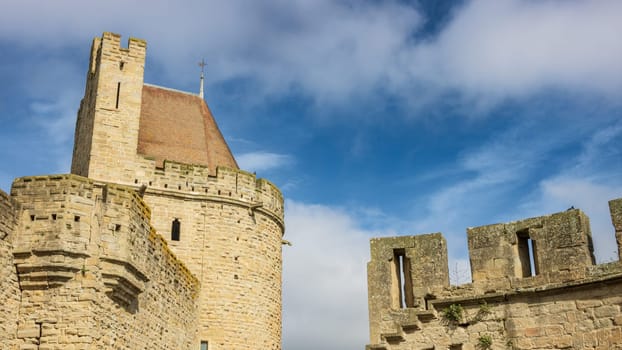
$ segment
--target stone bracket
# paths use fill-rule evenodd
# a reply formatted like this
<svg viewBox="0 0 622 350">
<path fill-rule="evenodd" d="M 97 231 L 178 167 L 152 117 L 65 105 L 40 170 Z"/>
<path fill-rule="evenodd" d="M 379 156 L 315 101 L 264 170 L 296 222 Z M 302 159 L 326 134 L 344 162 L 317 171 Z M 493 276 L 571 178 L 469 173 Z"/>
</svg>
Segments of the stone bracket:
<svg viewBox="0 0 622 350">
<path fill-rule="evenodd" d="M 88 254 L 62 250 L 43 251 L 39 250 L 35 251 L 14 251 L 15 264 L 19 278 L 20 288 L 24 290 L 48 289 L 58 287 L 70 280 L 82 269 L 84 259 L 90 256 Z"/>
<path fill-rule="evenodd" d="M 109 297 L 125 307 L 132 305 L 137 299 L 139 294 L 145 290 L 145 283 L 149 281 L 146 275 L 137 269 L 135 266 L 128 262 L 110 257 L 101 257 L 102 276 L 106 289 L 106 293 Z"/>
</svg>

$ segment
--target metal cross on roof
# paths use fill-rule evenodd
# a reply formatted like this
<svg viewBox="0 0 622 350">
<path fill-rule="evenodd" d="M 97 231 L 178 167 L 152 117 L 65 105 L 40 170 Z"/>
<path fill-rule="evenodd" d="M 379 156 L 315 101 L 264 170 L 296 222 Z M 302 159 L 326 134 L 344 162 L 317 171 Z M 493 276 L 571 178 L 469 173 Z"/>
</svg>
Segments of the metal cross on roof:
<svg viewBox="0 0 622 350">
<path fill-rule="evenodd" d="M 201 61 L 201 62 L 198 63 L 198 64 L 201 68 L 201 72 L 203 75 L 204 69 L 204 68 L 207 64 L 205 62 L 203 58 Z"/>
</svg>

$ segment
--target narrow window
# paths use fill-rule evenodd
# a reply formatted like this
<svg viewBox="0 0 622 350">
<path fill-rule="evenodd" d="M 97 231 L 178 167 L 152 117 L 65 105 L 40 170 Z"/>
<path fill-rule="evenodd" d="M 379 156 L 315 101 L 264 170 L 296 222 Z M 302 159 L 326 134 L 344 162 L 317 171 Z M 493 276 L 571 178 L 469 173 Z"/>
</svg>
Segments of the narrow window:
<svg viewBox="0 0 622 350">
<path fill-rule="evenodd" d="M 119 64 L 120 71 L 121 70 L 123 70 L 125 62 L 124 61 L 120 61 Z"/>
<path fill-rule="evenodd" d="M 518 259 L 520 262 L 520 273 L 519 277 L 530 277 L 535 276 L 539 273 L 538 269 L 537 258 L 536 241 L 531 238 L 529 234 L 529 229 L 525 229 L 517 232 L 517 241 Z"/>
<path fill-rule="evenodd" d="M 200 350 L 208 350 L 208 342 L 206 341 L 201 341 L 200 348 Z"/>
<path fill-rule="evenodd" d="M 180 221 L 176 218 L 175 218 L 172 223 L 171 236 L 171 240 L 175 241 L 179 241 L 180 239 Z"/>
<path fill-rule="evenodd" d="M 117 87 L 116 97 L 116 101 L 115 108 L 118 109 L 119 107 L 120 88 L 121 84 L 122 83 L 118 82 Z"/>
<path fill-rule="evenodd" d="M 404 249 L 394 249 L 394 259 L 393 257 L 394 266 L 392 274 L 393 276 L 393 285 L 392 289 L 393 297 L 393 308 L 408 308 L 414 306 L 414 301 L 410 267 L 410 259 L 406 257 Z"/>
</svg>

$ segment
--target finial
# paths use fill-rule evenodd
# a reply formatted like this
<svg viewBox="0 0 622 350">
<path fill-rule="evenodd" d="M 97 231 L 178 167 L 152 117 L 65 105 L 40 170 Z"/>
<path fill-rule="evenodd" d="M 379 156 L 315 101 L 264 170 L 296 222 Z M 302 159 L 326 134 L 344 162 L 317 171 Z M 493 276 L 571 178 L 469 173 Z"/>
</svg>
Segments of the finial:
<svg viewBox="0 0 622 350">
<path fill-rule="evenodd" d="M 207 64 L 205 62 L 203 58 L 198 64 L 201 68 L 200 85 L 199 97 L 204 98 L 204 68 Z"/>
</svg>

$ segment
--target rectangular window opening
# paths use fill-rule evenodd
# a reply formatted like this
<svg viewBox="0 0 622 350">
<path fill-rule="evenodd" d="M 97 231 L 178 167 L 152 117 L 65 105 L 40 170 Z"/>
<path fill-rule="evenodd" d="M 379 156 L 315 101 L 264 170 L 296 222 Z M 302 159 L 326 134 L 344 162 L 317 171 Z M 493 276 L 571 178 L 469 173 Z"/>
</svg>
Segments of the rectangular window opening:
<svg viewBox="0 0 622 350">
<path fill-rule="evenodd" d="M 171 234 L 171 240 L 174 241 L 179 241 L 180 239 L 180 221 L 176 218 L 175 218 L 172 223 Z"/>
<path fill-rule="evenodd" d="M 451 346 L 450 344 L 449 350 L 462 350 L 463 348 L 462 344 L 452 344 Z"/>
<path fill-rule="evenodd" d="M 208 342 L 206 341 L 201 341 L 200 346 L 200 350 L 208 350 Z"/>
<path fill-rule="evenodd" d="M 539 273 L 536 244 L 536 241 L 531 238 L 529 234 L 529 229 L 525 229 L 517 232 L 517 241 L 518 257 L 520 262 L 521 268 L 521 277 L 532 277 L 538 275 Z"/>
<path fill-rule="evenodd" d="M 394 308 L 409 308 L 414 306 L 414 298 L 411 278 L 410 259 L 406 255 L 404 249 L 394 249 L 394 260 L 393 258 L 394 266 L 394 289 L 393 287 L 394 295 L 393 299 Z"/>
</svg>

